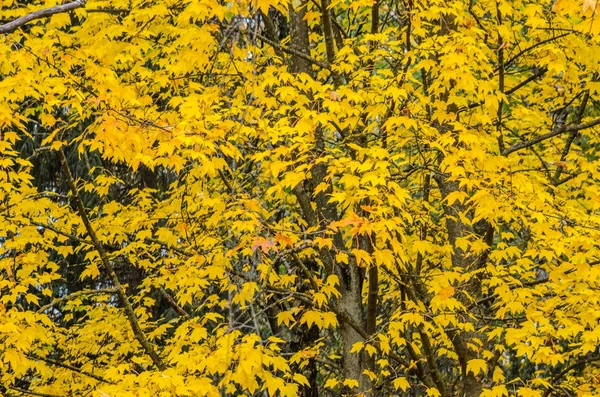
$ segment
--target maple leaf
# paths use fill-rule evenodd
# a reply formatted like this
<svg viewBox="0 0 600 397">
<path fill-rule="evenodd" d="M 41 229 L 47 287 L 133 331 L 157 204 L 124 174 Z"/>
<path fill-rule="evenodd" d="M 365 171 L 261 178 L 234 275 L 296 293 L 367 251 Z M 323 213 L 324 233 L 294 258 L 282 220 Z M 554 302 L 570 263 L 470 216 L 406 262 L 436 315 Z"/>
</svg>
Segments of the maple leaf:
<svg viewBox="0 0 600 397">
<path fill-rule="evenodd" d="M 396 390 L 400 389 L 405 392 L 407 390 L 410 388 L 410 385 L 406 378 L 402 377 L 398 377 L 393 380 L 393 385 Z"/>
<path fill-rule="evenodd" d="M 95 6 L 78 0 L 50 6 L 3 2 L 0 120 L 0 357 L 3 385 L 26 385 L 21 394 L 145 396 L 175 394 L 296 396 L 306 392 L 368 395 L 369 390 L 416 390 L 427 396 L 451 395 L 455 389 L 467 395 L 506 396 L 510 384 L 515 395 L 536 396 L 557 389 L 600 395 L 597 363 L 588 360 L 599 339 L 600 174 L 597 162 L 600 91 L 599 27 L 596 0 L 553 0 L 551 13 L 540 2 L 439 0 L 408 4 L 390 1 L 186 1 L 173 8 L 163 2 L 119 1 Z M 492 359 L 502 353 L 501 366 Z"/>
<path fill-rule="evenodd" d="M 477 375 L 481 373 L 485 373 L 487 368 L 487 364 L 485 360 L 479 359 L 473 359 L 468 361 L 467 366 L 467 374 L 472 373 L 473 375 Z"/>
<path fill-rule="evenodd" d="M 275 246 L 275 242 L 276 240 L 272 238 L 264 238 L 260 237 L 256 239 L 252 245 L 252 251 L 255 251 L 260 248 L 264 253 L 268 253 L 271 250 L 276 250 Z"/>
</svg>

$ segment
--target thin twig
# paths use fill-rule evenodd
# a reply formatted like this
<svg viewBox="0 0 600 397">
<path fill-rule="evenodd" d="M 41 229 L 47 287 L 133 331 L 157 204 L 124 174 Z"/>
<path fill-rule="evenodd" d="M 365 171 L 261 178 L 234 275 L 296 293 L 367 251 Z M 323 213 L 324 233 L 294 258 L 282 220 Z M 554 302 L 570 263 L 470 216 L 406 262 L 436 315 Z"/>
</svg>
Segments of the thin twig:
<svg viewBox="0 0 600 397">
<path fill-rule="evenodd" d="M 58 395 L 42 393 L 29 390 L 20 388 L 13 386 L 9 386 L 9 389 L 14 390 L 21 393 L 29 395 L 44 397 L 63 397 L 59 395 Z"/>
<path fill-rule="evenodd" d="M 80 237 L 63 231 L 51 225 L 31 220 L 30 219 L 31 224 L 36 226 L 39 227 L 50 230 L 55 233 L 69 238 L 80 243 L 89 245 L 93 245 L 93 242 L 89 240 Z"/>
<path fill-rule="evenodd" d="M 96 9 L 86 9 L 87 14 L 88 13 L 104 13 L 117 15 L 124 14 L 129 14 L 131 11 L 131 9 L 123 9 L 103 8 L 98 8 Z"/>
<path fill-rule="evenodd" d="M 110 294 L 119 292 L 116 288 L 105 288 L 107 289 L 90 290 L 86 290 L 75 292 L 66 296 L 62 298 L 57 298 L 53 299 L 50 303 L 41 307 L 37 312 L 39 314 L 43 313 L 47 310 L 60 303 L 63 302 L 84 296 L 90 295 L 101 294 Z"/>
<path fill-rule="evenodd" d="M 30 353 L 26 355 L 31 358 L 36 360 L 40 360 L 52 365 L 68 369 L 81 374 L 92 378 L 104 383 L 111 384 L 113 383 L 98 375 L 85 371 L 80 368 L 51 359 L 43 357 Z"/>
</svg>

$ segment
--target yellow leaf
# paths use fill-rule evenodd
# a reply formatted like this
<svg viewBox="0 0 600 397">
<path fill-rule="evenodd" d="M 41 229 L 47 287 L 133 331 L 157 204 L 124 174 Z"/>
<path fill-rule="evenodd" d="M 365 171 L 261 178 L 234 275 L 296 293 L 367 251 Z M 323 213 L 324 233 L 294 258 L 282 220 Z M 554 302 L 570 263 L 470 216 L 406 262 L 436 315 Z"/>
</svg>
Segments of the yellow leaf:
<svg viewBox="0 0 600 397">
<path fill-rule="evenodd" d="M 302 324 L 306 323 L 309 328 L 315 325 L 320 328 L 324 327 L 323 326 L 323 322 L 322 315 L 320 312 L 309 310 L 304 313 L 300 320 L 301 325 Z"/>
<path fill-rule="evenodd" d="M 341 101 L 341 97 L 336 91 L 332 90 L 328 91 L 329 98 L 334 101 Z"/>
<path fill-rule="evenodd" d="M 343 381 L 343 385 L 348 387 L 352 389 L 352 388 L 356 388 L 359 386 L 359 382 L 357 380 L 353 379 L 346 379 Z"/>
<path fill-rule="evenodd" d="M 369 253 L 366 251 L 359 249 L 352 249 L 351 251 L 354 256 L 355 256 L 357 264 L 360 266 L 366 267 L 372 263 L 372 259 Z"/>
<path fill-rule="evenodd" d="M 338 252 L 336 255 L 335 260 L 336 258 L 336 262 L 341 263 L 347 264 L 348 262 L 348 256 L 346 253 L 342 252 Z"/>
<path fill-rule="evenodd" d="M 540 397 L 542 396 L 542 392 L 538 390 L 535 390 L 527 387 L 524 387 L 520 388 L 517 395 L 520 397 Z"/>
<path fill-rule="evenodd" d="M 277 321 L 279 325 L 284 324 L 289 327 L 290 322 L 294 321 L 294 318 L 292 314 L 288 311 L 283 311 L 285 312 L 279 312 L 276 316 Z"/>
<path fill-rule="evenodd" d="M 353 344 L 351 350 L 352 353 L 356 353 L 362 351 L 363 347 L 364 347 L 364 343 L 362 342 L 357 342 Z"/>
<path fill-rule="evenodd" d="M 322 314 L 323 324 L 323 328 L 337 327 L 338 325 L 337 317 L 335 313 L 331 312 L 325 312 L 323 313 Z"/>
<path fill-rule="evenodd" d="M 304 375 L 297 373 L 296 372 L 293 376 L 294 381 L 300 385 L 309 386 L 310 384 L 308 380 Z"/>
<path fill-rule="evenodd" d="M 427 391 L 427 396 L 430 397 L 440 397 L 441 395 L 441 394 L 437 388 L 428 388 Z"/>
<path fill-rule="evenodd" d="M 392 383 L 394 387 L 396 390 L 400 389 L 404 392 L 410 388 L 410 385 L 406 378 L 402 377 L 397 377 L 399 378 L 394 379 Z"/>
<path fill-rule="evenodd" d="M 501 367 L 497 367 L 494 369 L 493 376 L 493 381 L 496 383 L 501 383 L 505 382 L 505 376 L 504 372 Z"/>
<path fill-rule="evenodd" d="M 270 377 L 265 380 L 265 385 L 267 389 L 270 396 L 275 396 L 278 390 L 283 390 L 285 386 L 285 382 L 280 378 Z"/>
<path fill-rule="evenodd" d="M 54 141 L 51 145 L 51 150 L 58 150 L 65 145 L 65 142 L 61 141 Z"/>
<path fill-rule="evenodd" d="M 453 296 L 454 292 L 454 289 L 451 285 L 440 290 L 436 295 L 438 299 L 442 301 L 447 299 L 452 296 Z"/>
<path fill-rule="evenodd" d="M 477 375 L 481 373 L 485 373 L 487 369 L 487 364 L 485 360 L 479 359 L 473 359 L 468 361 L 467 366 L 467 374 L 469 373 L 473 373 L 473 375 Z"/>
<path fill-rule="evenodd" d="M 242 285 L 242 287 L 239 292 L 233 297 L 232 302 L 235 304 L 239 304 L 243 307 L 254 298 L 255 293 L 258 291 L 258 285 L 254 282 L 247 282 Z"/>
<path fill-rule="evenodd" d="M 500 386 L 495 386 L 491 389 L 484 389 L 481 394 L 480 396 L 483 397 L 504 397 L 509 395 L 507 389 L 505 385 L 498 385 Z"/>
</svg>

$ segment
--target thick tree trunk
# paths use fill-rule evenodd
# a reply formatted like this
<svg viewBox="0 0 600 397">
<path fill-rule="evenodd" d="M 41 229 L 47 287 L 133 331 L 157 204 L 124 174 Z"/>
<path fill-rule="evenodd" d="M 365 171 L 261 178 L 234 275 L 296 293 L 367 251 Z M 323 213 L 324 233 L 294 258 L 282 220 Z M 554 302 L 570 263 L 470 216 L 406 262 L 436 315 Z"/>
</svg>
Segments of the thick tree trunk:
<svg viewBox="0 0 600 397">
<path fill-rule="evenodd" d="M 340 288 L 341 296 L 338 302 L 338 310 L 342 311 L 347 315 L 354 325 L 358 325 L 362 326 L 364 323 L 364 317 L 362 301 L 362 283 L 363 277 L 361 273 L 362 270 L 358 267 L 354 259 L 350 259 L 348 265 L 343 267 L 338 267 L 340 270 L 338 276 L 341 280 L 341 284 Z M 370 379 L 362 373 L 366 368 L 367 360 L 360 354 L 356 352 L 351 352 L 353 345 L 359 342 L 364 342 L 364 338 L 349 324 L 341 322 L 341 333 L 343 345 L 342 354 L 342 361 L 344 374 L 345 378 L 358 380 L 360 382 L 359 391 L 365 394 L 369 389 L 371 385 Z"/>
<path fill-rule="evenodd" d="M 343 313 L 348 318 L 352 325 L 340 319 L 341 338 L 343 343 L 342 354 L 342 363 L 343 373 L 346 378 L 358 380 L 360 384 L 358 391 L 364 394 L 371 388 L 370 378 L 362 373 L 368 366 L 368 361 L 362 355 L 350 350 L 357 343 L 365 340 L 355 328 L 357 326 L 364 328 L 365 320 L 362 299 L 362 286 L 364 279 L 364 270 L 357 265 L 355 258 L 351 258 L 348 264 L 335 263 L 335 251 L 324 249 L 319 254 L 328 274 L 336 274 L 340 280 L 340 299 L 334 304 L 337 310 Z M 311 191 L 324 180 L 327 173 L 327 165 L 319 162 L 312 170 L 312 178 L 306 187 L 299 185 L 294 191 L 300 204 L 305 219 L 312 227 L 319 223 L 324 229 L 329 222 L 338 220 L 339 216 L 336 207 L 328 202 L 331 191 L 331 187 L 313 196 Z M 289 15 L 291 40 L 289 45 L 295 50 L 309 55 L 309 29 L 305 19 L 305 8 L 302 4 L 299 8 L 289 7 Z M 297 56 L 291 56 L 290 69 L 293 73 L 305 73 L 313 76 L 312 65 L 308 61 Z M 319 157 L 325 150 L 323 133 L 319 128 L 315 133 L 314 156 Z M 324 21 L 329 58 L 333 57 L 333 42 L 331 38 L 331 25 L 326 12 Z M 345 246 L 341 236 L 337 234 L 334 243 L 337 250 L 346 250 Z M 328 4 L 325 0 L 322 4 Z"/>
<path fill-rule="evenodd" d="M 289 25 L 291 42 L 290 40 L 290 47 L 295 50 L 306 54 L 310 54 L 309 48 L 309 30 L 307 22 L 305 21 L 306 11 L 305 3 L 303 2 L 299 7 L 295 8 L 290 4 L 289 9 Z M 291 56 L 290 68 L 293 73 L 306 73 L 310 75 L 312 74 L 312 68 L 310 62 L 303 58 L 296 56 Z"/>
</svg>

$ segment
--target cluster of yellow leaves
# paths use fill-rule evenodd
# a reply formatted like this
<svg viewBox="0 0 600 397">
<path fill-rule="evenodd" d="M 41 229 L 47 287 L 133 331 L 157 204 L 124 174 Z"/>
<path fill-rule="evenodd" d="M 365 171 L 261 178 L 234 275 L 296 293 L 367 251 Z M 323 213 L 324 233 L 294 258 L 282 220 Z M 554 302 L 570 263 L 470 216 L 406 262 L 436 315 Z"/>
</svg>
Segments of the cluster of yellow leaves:
<svg viewBox="0 0 600 397">
<path fill-rule="evenodd" d="M 551 373 L 535 373 L 516 386 L 502 368 L 518 365 L 521 358 L 533 366 L 559 370 L 596 352 L 600 337 L 598 242 L 600 221 L 598 139 L 593 133 L 575 141 L 573 150 L 562 156 L 567 134 L 534 150 L 517 151 L 518 145 L 556 128 L 551 112 L 579 105 L 600 93 L 597 75 L 600 62 L 595 1 L 557 0 L 551 14 L 535 1 L 414 1 L 409 25 L 385 27 L 376 33 L 362 34 L 362 20 L 369 17 L 373 1 L 334 1 L 329 8 L 339 15 L 351 15 L 343 29 L 361 33 L 344 39 L 332 61 L 316 32 L 311 54 L 317 62 L 332 62 L 329 69 L 314 67 L 314 74 L 293 73 L 272 47 L 241 39 L 257 29 L 255 13 L 287 12 L 287 2 L 266 0 L 233 2 L 195 1 L 166 2 L 90 0 L 85 8 L 33 22 L 26 28 L 1 37 L 0 125 L 0 384 L 14 386 L 32 374 L 29 389 L 39 393 L 110 396 L 258 394 L 293 396 L 310 383 L 302 371 L 316 359 L 338 362 L 340 349 L 377 361 L 368 378 L 404 392 L 413 386 L 412 370 L 390 355 L 426 357 L 434 350 L 448 377 L 491 377 L 481 397 L 507 396 L 512 386 L 520 396 L 539 396 L 552 385 Z M 34 166 L 21 143 L 43 133 L 38 149 L 51 152 L 68 149 L 84 170 L 77 173 L 79 191 L 90 195 L 88 212 L 101 244 L 110 248 L 110 260 L 117 269 L 133 269 L 143 275 L 139 283 L 125 286 L 143 330 L 169 368 L 158 372 L 139 344 L 104 273 L 101 262 L 68 195 L 36 184 Z M 318 258 L 324 251 L 331 252 L 337 269 L 356 265 L 361 272 L 378 269 L 379 321 L 371 339 L 341 348 L 336 336 L 344 319 L 338 315 L 342 280 Z M 582 395 L 597 393 L 597 367 L 565 378 L 564 384 Z M 305 211 L 316 208 L 321 194 L 340 216 L 326 225 L 308 223 Z M 287 336 L 317 328 L 319 337 L 300 351 L 284 352 Z M 310 182 L 320 165 L 327 168 L 306 209 L 293 193 Z M 339 391 L 359 389 L 359 380 L 328 374 L 321 386 Z M 469 359 L 461 368 L 451 333 L 469 334 Z M 3 18 L 15 18 L 46 3 L 24 6 L 6 2 L 1 7 Z M 136 178 L 148 170 L 169 181 L 166 187 L 146 186 Z M 279 308 L 273 322 L 284 330 L 277 336 L 264 324 L 270 308 Z M 318 6 L 306 5 L 306 19 L 314 29 L 320 23 Z M 475 230 L 484 222 L 496 236 L 491 242 Z M 168 316 L 152 312 L 160 302 L 176 313 Z M 68 285 L 85 285 L 91 293 L 78 296 Z M 388 15 L 398 17 L 392 3 L 379 2 Z M 91 11 L 105 8 L 129 10 L 122 15 Z M 67 280 L 70 266 L 80 266 L 77 280 Z M 418 392 L 438 397 L 440 389 L 427 386 Z M 505 63 L 499 84 L 497 61 L 502 51 Z M 458 237 L 447 237 L 460 224 L 465 228 Z M 460 262 L 476 263 L 485 257 L 483 266 L 460 266 Z M 597 108 L 584 114 L 584 118 L 598 117 Z M 367 282 L 358 299 L 368 300 Z M 319 154 L 314 150 L 318 140 L 326 143 Z M 533 84 L 521 84 L 538 72 Z"/>
</svg>

